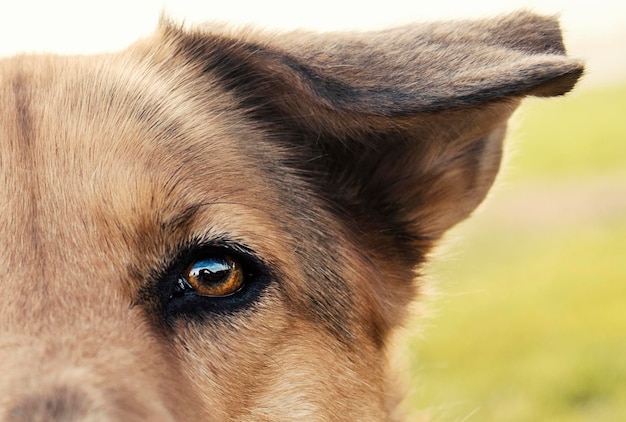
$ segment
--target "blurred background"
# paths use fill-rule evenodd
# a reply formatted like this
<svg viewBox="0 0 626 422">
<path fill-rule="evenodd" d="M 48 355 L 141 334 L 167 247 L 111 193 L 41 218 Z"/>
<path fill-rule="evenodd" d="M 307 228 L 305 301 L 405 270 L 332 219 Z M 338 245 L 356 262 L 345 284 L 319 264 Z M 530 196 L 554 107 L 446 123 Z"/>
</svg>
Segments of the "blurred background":
<svg viewBox="0 0 626 422">
<path fill-rule="evenodd" d="M 571 1 L 478 0 L 468 1 L 437 0 L 432 2 L 386 0 L 377 2 L 327 0 L 299 1 L 100 1 L 23 1 L 0 5 L 0 56 L 23 51 L 86 53 L 118 49 L 151 32 L 163 10 L 175 18 L 191 23 L 212 20 L 257 24 L 279 29 L 302 27 L 313 29 L 371 29 L 418 20 L 489 16 L 522 8 L 548 14 L 560 14 L 569 54 L 587 60 L 587 75 L 571 95 L 557 99 L 528 100 L 515 116 L 508 142 L 507 164 L 491 197 L 473 218 L 448 234 L 427 279 L 434 292 L 423 301 L 427 316 L 411 322 L 404 352 L 408 359 L 411 389 L 406 405 L 413 421 L 626 421 L 626 3 L 621 0 Z"/>
</svg>

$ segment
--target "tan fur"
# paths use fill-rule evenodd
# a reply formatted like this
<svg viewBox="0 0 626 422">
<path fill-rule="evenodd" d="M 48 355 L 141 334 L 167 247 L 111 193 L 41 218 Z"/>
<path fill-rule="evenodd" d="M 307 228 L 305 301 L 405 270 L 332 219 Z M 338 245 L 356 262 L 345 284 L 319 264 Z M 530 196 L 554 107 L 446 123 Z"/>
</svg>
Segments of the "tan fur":
<svg viewBox="0 0 626 422">
<path fill-rule="evenodd" d="M 581 64 L 565 57 L 556 21 L 522 13 L 492 20 L 416 25 L 374 33 L 333 34 L 237 32 L 207 28 L 184 30 L 164 21 L 157 33 L 120 53 L 88 57 L 20 56 L 0 61 L 0 267 L 4 269 L 0 310 L 0 419 L 8 421 L 166 421 L 170 420 L 243 421 L 388 421 L 396 400 L 387 390 L 387 342 L 420 289 L 415 279 L 426 256 L 442 233 L 465 217 L 482 201 L 497 173 L 507 119 L 524 95 L 560 95 L 572 88 L 582 71 Z M 209 302 L 186 290 L 185 302 L 170 295 L 179 259 L 217 247 L 254 259 L 242 294 Z"/>
</svg>

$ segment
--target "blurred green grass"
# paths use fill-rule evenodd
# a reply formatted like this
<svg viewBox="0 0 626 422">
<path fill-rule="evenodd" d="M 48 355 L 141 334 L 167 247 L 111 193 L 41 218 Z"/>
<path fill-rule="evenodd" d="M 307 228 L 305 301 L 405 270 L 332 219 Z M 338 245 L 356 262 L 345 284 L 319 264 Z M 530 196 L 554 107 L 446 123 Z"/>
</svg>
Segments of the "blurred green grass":
<svg viewBox="0 0 626 422">
<path fill-rule="evenodd" d="M 428 309 L 433 311 L 432 318 L 416 320 L 413 324 L 423 326 L 407 347 L 411 358 L 411 376 L 414 381 L 408 403 L 413 421 L 608 421 L 626 420 L 626 206 L 615 195 L 626 194 L 626 85 L 609 89 L 583 92 L 568 98 L 553 100 L 533 100 L 524 105 L 514 153 L 509 161 L 504 185 L 479 214 L 453 231 L 446 241 L 446 249 L 431 267 L 433 283 L 442 293 L 426 299 Z M 519 195 L 535 211 L 551 201 L 556 202 L 556 211 L 544 218 L 517 206 Z M 563 218 L 573 203 L 587 211 Z M 582 184 L 601 193 L 587 197 L 578 189 Z M 544 193 L 533 204 L 533 191 Z M 566 199 L 582 194 L 572 202 Z"/>
<path fill-rule="evenodd" d="M 522 180 L 574 176 L 578 177 L 609 173 L 617 170 L 626 171 L 626 85 L 579 93 L 573 92 L 570 97 L 555 99 L 528 99 L 521 109 L 522 126 L 516 137 L 521 139 L 513 158 L 513 165 L 507 171 L 507 178 L 514 180 Z"/>
</svg>

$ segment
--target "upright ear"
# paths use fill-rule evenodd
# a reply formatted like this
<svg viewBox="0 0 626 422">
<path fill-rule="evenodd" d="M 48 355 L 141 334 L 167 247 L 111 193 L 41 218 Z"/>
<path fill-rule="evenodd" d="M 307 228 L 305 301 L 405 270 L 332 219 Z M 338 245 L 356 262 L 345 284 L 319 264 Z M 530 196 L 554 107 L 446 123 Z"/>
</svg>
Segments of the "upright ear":
<svg viewBox="0 0 626 422">
<path fill-rule="evenodd" d="M 446 230 L 470 214 L 486 195 L 498 170 L 507 119 L 525 95 L 550 96 L 561 95 L 571 90 L 584 70 L 581 62 L 566 57 L 558 22 L 554 19 L 523 12 L 494 19 L 411 25 L 378 32 L 316 34 L 299 32 L 273 35 L 251 32 L 238 33 L 205 29 L 186 31 L 164 24 L 163 35 L 187 61 L 201 63 L 202 71 L 218 77 L 225 87 L 237 96 L 253 118 L 262 120 L 277 136 L 279 142 L 297 144 L 301 160 L 290 160 L 291 164 L 300 168 L 335 207 L 347 213 L 363 227 L 379 230 L 408 241 L 435 240 Z"/>
</svg>

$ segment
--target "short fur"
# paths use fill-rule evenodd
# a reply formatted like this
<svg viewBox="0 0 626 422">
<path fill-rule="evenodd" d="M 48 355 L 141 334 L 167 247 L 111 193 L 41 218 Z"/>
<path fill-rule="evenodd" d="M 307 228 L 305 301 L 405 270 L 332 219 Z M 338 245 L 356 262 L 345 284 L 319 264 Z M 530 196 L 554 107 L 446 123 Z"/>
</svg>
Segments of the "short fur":
<svg viewBox="0 0 626 422">
<path fill-rule="evenodd" d="M 420 292 L 416 279 L 430 250 L 445 231 L 469 215 L 486 195 L 498 170 L 506 122 L 522 97 L 562 95 L 572 88 L 583 71 L 581 63 L 566 57 L 557 21 L 526 12 L 494 19 L 411 25 L 379 32 L 317 34 L 302 32 L 275 34 L 207 27 L 184 29 L 165 20 L 154 35 L 119 53 L 87 57 L 19 56 L 0 61 L 0 262 L 5 274 L 0 281 L 0 419 L 6 421 L 166 421 L 170 420 L 243 421 L 369 421 L 390 420 L 395 400 L 387 389 L 387 340 L 405 318 L 407 306 Z M 206 300 L 189 290 L 184 300 L 172 299 L 179 263 L 206 249 L 225 251 L 253 263 L 243 290 L 227 298 Z"/>
</svg>

